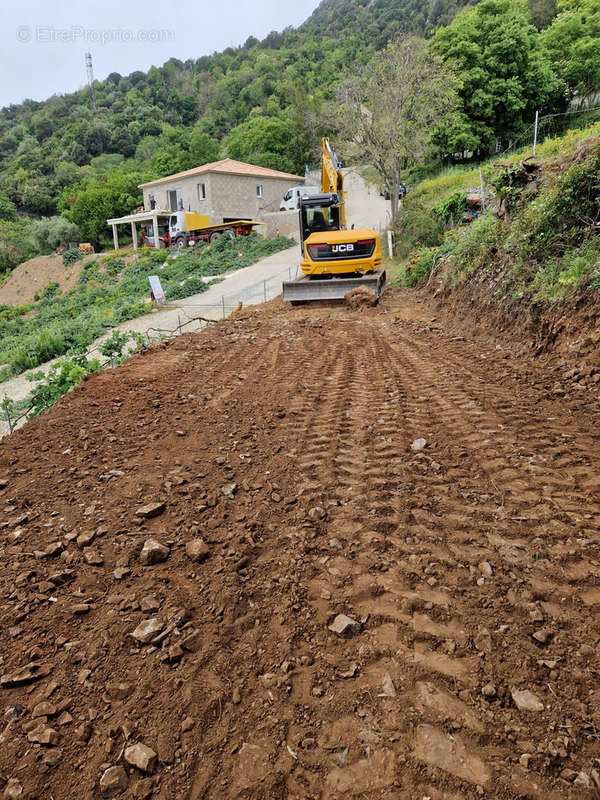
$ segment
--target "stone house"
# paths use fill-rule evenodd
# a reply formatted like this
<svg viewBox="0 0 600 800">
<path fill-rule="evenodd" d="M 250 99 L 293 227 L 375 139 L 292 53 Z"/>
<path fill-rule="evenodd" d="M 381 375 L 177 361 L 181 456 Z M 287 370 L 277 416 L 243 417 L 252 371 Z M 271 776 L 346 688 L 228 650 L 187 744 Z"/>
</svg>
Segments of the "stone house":
<svg viewBox="0 0 600 800">
<path fill-rule="evenodd" d="M 228 158 L 142 184 L 145 211 L 157 210 L 167 212 L 177 210 L 195 212 L 209 217 L 212 225 L 242 219 L 259 219 L 263 214 L 279 210 L 280 201 L 289 188 L 305 181 L 304 177 L 236 161 Z"/>
</svg>

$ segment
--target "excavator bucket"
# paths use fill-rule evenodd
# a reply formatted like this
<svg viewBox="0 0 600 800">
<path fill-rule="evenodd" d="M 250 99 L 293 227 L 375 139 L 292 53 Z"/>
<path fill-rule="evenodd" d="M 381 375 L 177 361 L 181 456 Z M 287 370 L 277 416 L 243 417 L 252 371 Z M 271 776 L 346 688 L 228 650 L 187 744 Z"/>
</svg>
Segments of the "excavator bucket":
<svg viewBox="0 0 600 800">
<path fill-rule="evenodd" d="M 329 300 L 344 299 L 346 293 L 359 287 L 365 287 L 374 291 L 381 296 L 385 288 L 386 278 L 386 271 L 381 269 L 374 272 L 356 276 L 346 277 L 310 278 L 306 276 L 298 280 L 283 283 L 283 300 L 295 303 L 317 300 Z"/>
</svg>

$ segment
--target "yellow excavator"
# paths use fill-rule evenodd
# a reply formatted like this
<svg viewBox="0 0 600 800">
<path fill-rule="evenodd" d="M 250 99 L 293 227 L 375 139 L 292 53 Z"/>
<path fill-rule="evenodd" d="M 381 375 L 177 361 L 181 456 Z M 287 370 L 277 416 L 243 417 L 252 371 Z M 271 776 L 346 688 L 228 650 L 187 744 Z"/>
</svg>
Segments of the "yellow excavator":
<svg viewBox="0 0 600 800">
<path fill-rule="evenodd" d="M 321 161 L 321 193 L 314 195 L 301 195 L 299 203 L 299 217 L 302 259 L 300 267 L 303 274 L 300 279 L 283 283 L 283 300 L 294 304 L 314 300 L 343 299 L 348 291 L 363 286 L 373 290 L 381 295 L 385 288 L 386 274 L 381 268 L 382 259 L 380 238 L 376 232 L 370 229 L 347 230 L 345 206 L 344 177 L 340 163 L 327 138 L 323 138 Z"/>
</svg>

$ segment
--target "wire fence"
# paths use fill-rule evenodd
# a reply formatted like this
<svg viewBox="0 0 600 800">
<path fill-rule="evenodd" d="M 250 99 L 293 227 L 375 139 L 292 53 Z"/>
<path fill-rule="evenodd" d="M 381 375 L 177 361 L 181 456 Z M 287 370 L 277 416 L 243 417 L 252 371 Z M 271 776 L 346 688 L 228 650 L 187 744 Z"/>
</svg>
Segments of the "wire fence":
<svg viewBox="0 0 600 800">
<path fill-rule="evenodd" d="M 498 153 L 498 157 L 527 149 L 530 145 L 534 156 L 537 145 L 548 139 L 556 138 L 565 134 L 572 128 L 582 129 L 600 120 L 600 105 L 577 108 L 558 113 L 538 116 L 535 122 L 529 125 L 518 138 L 510 142 L 506 148 Z"/>
</svg>

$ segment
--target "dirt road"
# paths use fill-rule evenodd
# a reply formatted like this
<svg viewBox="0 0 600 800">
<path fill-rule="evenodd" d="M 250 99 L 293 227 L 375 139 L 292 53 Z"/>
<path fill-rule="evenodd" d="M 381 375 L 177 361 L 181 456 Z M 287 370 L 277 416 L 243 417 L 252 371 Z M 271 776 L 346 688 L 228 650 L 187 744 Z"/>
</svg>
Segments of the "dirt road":
<svg viewBox="0 0 600 800">
<path fill-rule="evenodd" d="M 186 336 L 92 379 L 0 445 L 0 499 L 7 510 L 2 527 L 2 697 L 5 728 L 0 754 L 0 775 L 25 789 L 22 797 L 95 798 L 113 782 L 130 797 L 187 798 L 356 798 L 422 800 L 596 798 L 600 729 L 600 499 L 598 416 L 589 393 L 567 387 L 563 398 L 552 393 L 555 376 L 534 361 L 435 327 L 425 306 L 390 292 L 380 308 L 354 313 L 342 307 L 285 308 L 277 301 L 234 316 L 197 335 Z M 142 543 L 153 536 L 164 546 L 151 566 L 140 561 Z M 340 613 L 351 618 L 345 638 L 330 630 Z M 142 505 L 165 503 L 151 519 L 136 513 Z M 146 619 L 151 636 L 130 635 Z M 25 679 L 14 672 L 31 663 Z"/>
</svg>

